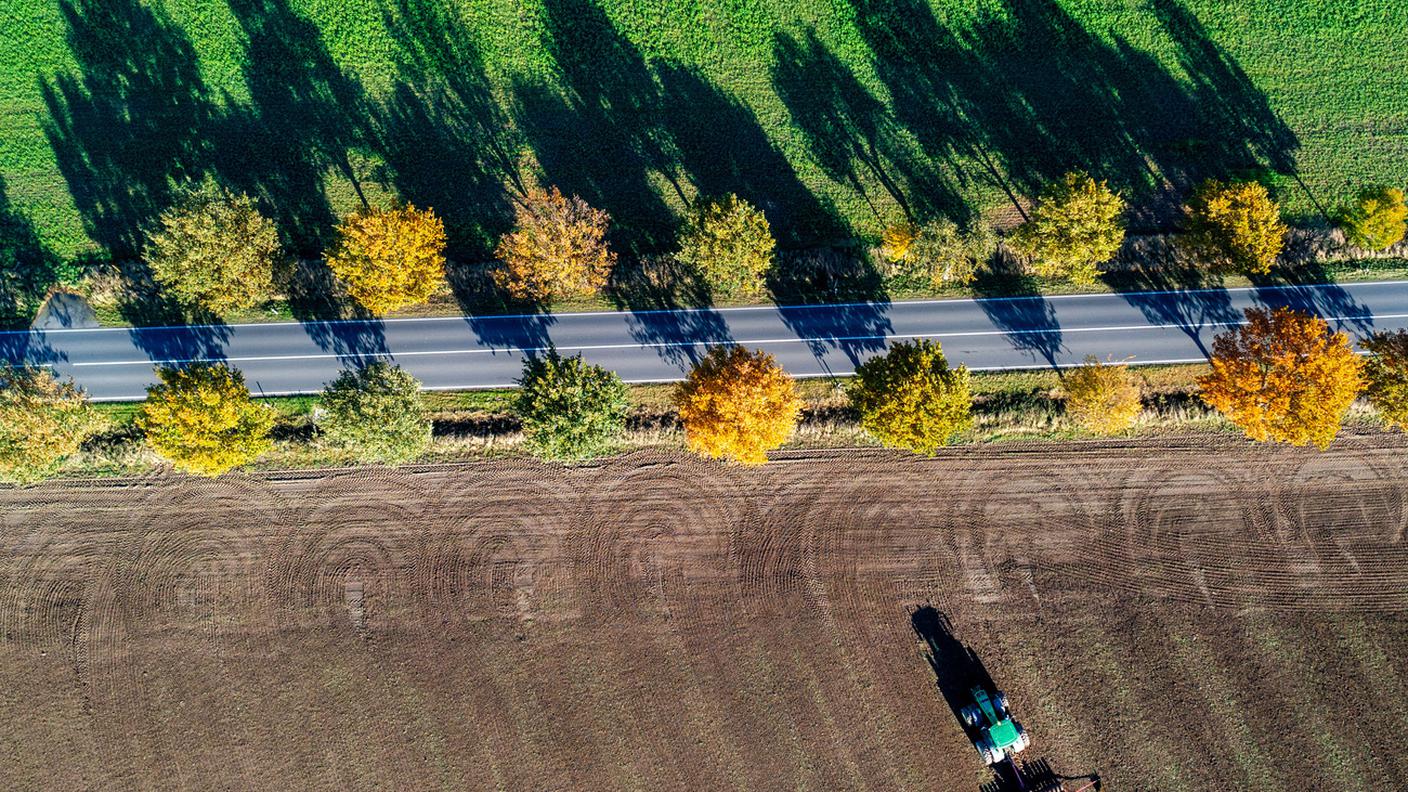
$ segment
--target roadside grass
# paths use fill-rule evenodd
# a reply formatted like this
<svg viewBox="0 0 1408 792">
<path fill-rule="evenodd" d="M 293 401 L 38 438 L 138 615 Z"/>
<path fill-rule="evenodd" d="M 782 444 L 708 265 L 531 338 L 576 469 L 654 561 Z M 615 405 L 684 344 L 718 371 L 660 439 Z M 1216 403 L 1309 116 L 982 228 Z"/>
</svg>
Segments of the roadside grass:
<svg viewBox="0 0 1408 792">
<path fill-rule="evenodd" d="M 1067 420 L 1060 394 L 1060 374 L 1050 370 L 973 373 L 974 427 L 957 441 L 957 445 L 1072 441 L 1098 438 Z M 435 437 L 420 462 L 442 462 L 485 457 L 528 456 L 528 452 L 512 410 L 513 390 L 426 392 L 435 425 Z M 1144 408 L 1132 429 L 1118 437 L 1139 438 L 1203 433 L 1238 434 L 1234 426 L 1196 399 L 1194 379 L 1208 368 L 1203 364 L 1136 367 L 1143 388 Z M 111 428 L 70 459 L 60 475 L 70 477 L 148 474 L 165 466 L 144 446 L 133 422 L 141 403 L 100 403 L 95 406 L 112 420 Z M 861 430 L 845 396 L 843 379 L 816 378 L 797 381 L 805 403 L 803 419 L 788 448 L 871 447 L 877 443 Z M 275 449 L 253 465 L 258 469 L 316 468 L 357 465 L 357 460 L 320 444 L 313 421 L 316 395 L 263 399 L 278 411 Z M 630 385 L 634 408 L 617 452 L 648 448 L 684 449 L 683 436 L 671 405 L 672 384 Z M 1347 432 L 1384 431 L 1372 408 L 1362 401 L 1354 405 L 1346 422 Z"/>
<path fill-rule="evenodd" d="M 1136 4 L 1072 0 L 902 0 L 898 2 L 645 4 L 623 0 L 230 0 L 11 0 L 0 7 L 0 223 L 8 237 L 67 261 L 86 253 L 131 251 L 168 200 L 173 180 L 206 173 L 259 198 L 299 251 L 316 253 L 337 216 L 361 204 L 404 200 L 433 207 L 446 219 L 457 258 L 480 261 L 510 218 L 507 185 L 524 177 L 552 182 L 611 212 L 627 250 L 668 248 L 679 211 L 697 195 L 734 191 L 765 208 L 786 247 L 876 239 L 885 225 L 905 217 L 1015 215 L 1008 192 L 1024 197 L 1069 168 L 1084 167 L 1134 198 L 1139 225 L 1167 225 L 1157 209 L 1186 186 L 1208 175 L 1258 175 L 1271 180 L 1291 219 L 1314 224 L 1364 183 L 1408 184 L 1408 108 L 1397 66 L 1408 43 L 1397 0 L 1309 1 L 1152 0 Z M 792 277 L 790 297 L 805 297 L 806 278 Z M 650 296 L 633 293 L 624 303 L 640 308 Z"/>
</svg>

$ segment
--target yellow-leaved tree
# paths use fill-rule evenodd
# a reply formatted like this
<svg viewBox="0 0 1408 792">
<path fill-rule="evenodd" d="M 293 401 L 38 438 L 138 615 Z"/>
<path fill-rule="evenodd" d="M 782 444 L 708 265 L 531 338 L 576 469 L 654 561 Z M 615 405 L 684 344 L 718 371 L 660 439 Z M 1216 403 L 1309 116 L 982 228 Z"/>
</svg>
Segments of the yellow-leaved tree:
<svg viewBox="0 0 1408 792">
<path fill-rule="evenodd" d="M 763 292 L 766 274 L 772 265 L 776 244 L 764 213 L 733 193 L 717 199 L 701 199 L 691 208 L 680 235 L 677 259 L 701 274 L 715 298 L 724 299 L 756 296 Z"/>
<path fill-rule="evenodd" d="M 1103 364 L 1093 356 L 1088 356 L 1082 366 L 1074 368 L 1065 374 L 1062 385 L 1065 395 L 1067 415 L 1078 425 L 1097 434 L 1116 434 L 1129 428 L 1142 409 L 1140 389 L 1134 374 L 1127 366 Z"/>
<path fill-rule="evenodd" d="M 546 303 L 565 298 L 592 296 L 605 285 L 616 258 L 605 239 L 609 224 L 608 213 L 591 207 L 578 196 L 565 196 L 554 186 L 551 190 L 533 189 L 515 207 L 515 227 L 501 239 L 496 254 L 503 265 L 492 274 L 497 284 L 514 298 Z"/>
<path fill-rule="evenodd" d="M 36 481 L 54 473 L 65 459 L 77 451 L 82 442 L 103 427 L 106 422 L 88 403 L 82 391 L 70 382 L 57 380 L 47 369 L 25 366 L 12 367 L 0 365 L 0 480 L 23 484 Z"/>
<path fill-rule="evenodd" d="M 1098 182 L 1084 172 L 1071 172 L 1046 188 L 1040 195 L 1028 221 L 1016 229 L 1009 241 L 1014 251 L 1031 260 L 1031 268 L 1037 275 L 1050 278 L 1066 278 L 1076 283 L 1093 283 L 1098 275 L 1098 266 L 1114 257 L 1124 240 L 1125 229 L 1122 217 L 1126 207 L 1125 201 L 1103 181 Z"/>
<path fill-rule="evenodd" d="M 1237 182 L 1229 184 L 1210 179 L 1202 185 L 1185 209 L 1189 218 L 1190 232 L 1187 238 L 1195 254 L 1215 268 L 1254 274 L 1265 274 L 1269 271 L 1282 251 L 1287 228 L 1281 218 L 1279 206 L 1271 197 L 1266 187 L 1258 182 Z"/>
<path fill-rule="evenodd" d="M 270 432 L 274 422 L 273 409 L 254 402 L 241 373 L 222 364 L 197 364 L 182 368 L 158 368 L 160 383 L 148 388 L 148 397 L 136 421 L 153 449 L 180 470 L 207 476 L 215 476 L 253 461 L 271 448 Z"/>
<path fill-rule="evenodd" d="M 1248 309 L 1244 326 L 1215 338 L 1210 373 L 1198 379 L 1202 399 L 1224 414 L 1253 440 L 1283 442 L 1299 446 L 1309 443 L 1323 449 L 1333 441 L 1347 411 L 1364 386 L 1363 363 L 1344 332 L 1332 332 L 1323 319 L 1282 307 L 1272 310 Z"/>
<path fill-rule="evenodd" d="M 1397 188 L 1377 186 L 1364 189 L 1357 197 L 1354 205 L 1340 210 L 1337 220 L 1345 232 L 1347 241 L 1354 246 L 1368 250 L 1384 250 L 1402 241 L 1408 229 L 1408 208 L 1403 191 Z"/>
<path fill-rule="evenodd" d="M 884 445 L 925 454 L 933 453 L 971 425 L 971 396 L 970 377 L 966 367 L 949 368 L 939 342 L 922 339 L 915 342 L 903 342 L 893 345 L 886 354 L 872 358 L 859 366 L 847 392 L 859 414 L 861 426 Z"/>
<path fill-rule="evenodd" d="M 424 301 L 446 283 L 445 260 L 446 233 L 443 222 L 429 208 L 422 210 L 411 205 L 388 210 L 366 209 L 350 215 L 337 227 L 336 240 L 327 254 L 328 267 L 345 285 L 349 294 L 370 313 L 378 315 Z"/>
<path fill-rule="evenodd" d="M 746 464 L 760 464 L 767 461 L 767 452 L 781 446 L 793 434 L 802 406 L 795 383 L 768 353 L 733 346 L 714 348 L 694 366 L 687 379 L 675 391 L 675 401 L 690 450 L 714 458 L 722 458 Z"/>
</svg>

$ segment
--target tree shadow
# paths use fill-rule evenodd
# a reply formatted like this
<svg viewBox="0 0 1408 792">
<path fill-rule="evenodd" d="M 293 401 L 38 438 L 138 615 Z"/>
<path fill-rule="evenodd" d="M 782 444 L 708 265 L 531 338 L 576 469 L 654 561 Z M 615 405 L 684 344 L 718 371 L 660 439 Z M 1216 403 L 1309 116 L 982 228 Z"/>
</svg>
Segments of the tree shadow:
<svg viewBox="0 0 1408 792">
<path fill-rule="evenodd" d="M 866 202 L 875 216 L 883 220 L 889 213 L 878 207 L 868 185 L 877 183 L 910 221 L 916 219 L 914 200 L 924 200 L 924 215 L 938 210 L 967 221 L 966 205 L 940 182 L 923 178 L 925 162 L 909 155 L 899 137 L 899 127 L 884 104 L 862 86 L 848 67 L 826 48 L 813 30 L 807 30 L 800 39 L 781 31 L 774 37 L 772 82 L 812 154 L 830 178 L 847 185 Z M 922 190 L 900 181 L 920 179 Z"/>
<path fill-rule="evenodd" d="M 644 345 L 652 345 L 661 357 L 682 367 L 696 364 L 711 346 L 732 343 L 733 337 L 722 316 L 709 306 L 713 300 L 711 292 L 699 273 L 669 255 L 646 255 L 620 261 L 612 272 L 606 293 L 616 306 L 628 310 L 626 321 L 632 337 Z"/>
<path fill-rule="evenodd" d="M 391 354 L 385 339 L 385 325 L 383 321 L 360 306 L 349 295 L 323 262 L 300 260 L 291 265 L 286 290 L 291 312 L 298 318 L 304 331 L 322 350 L 331 352 L 344 362 L 363 365 Z"/>
<path fill-rule="evenodd" d="M 888 316 L 890 305 L 881 276 L 871 260 L 852 250 L 833 248 L 816 250 L 782 252 L 767 278 L 767 287 L 777 305 L 780 318 L 809 348 L 825 368 L 825 355 L 832 349 L 845 353 L 852 366 L 858 365 L 867 354 L 883 350 L 893 327 Z"/>
<path fill-rule="evenodd" d="M 400 75 L 378 115 L 379 140 L 391 180 L 400 195 L 413 202 L 433 207 L 446 224 L 450 254 L 456 258 L 483 259 L 491 252 L 497 239 L 511 224 L 512 214 L 508 191 L 525 192 L 518 170 L 523 140 L 495 95 L 485 72 L 483 57 L 468 30 L 452 9 L 432 0 L 388 0 L 383 13 L 386 28 L 401 50 Z"/>
<path fill-rule="evenodd" d="M 1222 285 L 1221 277 L 1192 265 L 1165 265 L 1154 263 L 1148 266 L 1135 266 L 1106 273 L 1103 279 L 1129 303 L 1137 308 L 1154 325 L 1175 325 L 1194 342 L 1202 355 L 1208 356 L 1210 352 L 1204 338 L 1204 329 L 1216 334 L 1241 321 L 1242 313 L 1233 308 L 1229 294 Z"/>
<path fill-rule="evenodd" d="M 1294 266 L 1274 269 L 1268 276 L 1252 276 L 1256 300 L 1269 307 L 1287 307 L 1303 313 L 1321 316 L 1335 329 L 1366 335 L 1374 330 L 1374 317 L 1371 309 L 1356 299 L 1345 289 L 1335 283 L 1333 277 L 1320 262 L 1308 261 Z"/>
<path fill-rule="evenodd" d="M 980 269 L 972 288 L 980 297 L 975 301 L 993 323 L 1003 331 L 1013 347 L 1028 354 L 1035 361 L 1039 358 L 1058 370 L 1057 356 L 1064 348 L 1063 334 L 1053 306 L 1041 293 L 1037 279 L 1024 273 L 1009 257 L 998 256 L 986 267 Z"/>
<path fill-rule="evenodd" d="M 229 8 L 245 37 L 244 77 L 250 98 L 246 103 L 227 96 L 215 149 L 218 170 L 223 180 L 238 190 L 259 197 L 294 248 L 302 255 L 319 255 L 336 220 L 327 195 L 328 173 L 338 173 L 349 182 L 363 205 L 367 203 L 348 152 L 370 145 L 369 121 L 373 111 L 359 82 L 339 68 L 323 44 L 318 27 L 295 11 L 286 0 L 229 0 Z"/>
<path fill-rule="evenodd" d="M 692 66 L 661 61 L 652 67 L 661 88 L 661 119 L 674 167 L 682 177 L 690 181 L 699 195 L 713 197 L 734 193 L 765 212 L 775 237 L 785 245 L 815 244 L 819 240 L 840 240 L 848 234 L 835 218 L 799 180 L 792 165 L 767 136 L 753 111 L 738 99 L 722 91 Z"/>
<path fill-rule="evenodd" d="M 669 148 L 663 143 L 659 88 L 648 64 L 635 46 L 618 32 L 602 9 L 590 0 L 544 0 L 544 46 L 554 59 L 557 70 L 556 82 L 519 82 L 514 88 L 514 120 L 531 145 L 545 181 L 608 212 L 615 223 L 612 238 L 622 250 L 647 252 L 662 249 L 672 241 L 675 221 L 649 174 L 671 175 Z M 674 189 L 684 199 L 683 190 L 676 184 Z"/>
<path fill-rule="evenodd" d="M 12 206 L 9 199 L 4 178 L 0 175 L 0 330 L 27 327 L 43 303 L 51 288 L 74 273 L 43 243 L 30 219 Z"/>
<path fill-rule="evenodd" d="M 61 0 L 59 7 L 67 26 L 67 45 L 79 69 L 78 77 L 60 73 L 52 82 L 40 79 L 40 89 L 48 112 L 42 126 L 88 235 L 116 258 L 134 256 L 142 249 L 144 231 L 169 201 L 172 183 L 199 178 L 206 169 L 213 111 L 194 49 L 182 30 L 160 10 L 132 0 Z"/>
<path fill-rule="evenodd" d="M 889 92 L 896 115 L 932 162 L 947 164 L 962 182 L 976 181 L 1000 187 L 1020 210 L 1020 195 L 1028 195 L 1066 170 L 1079 167 L 1125 190 L 1186 186 L 1204 178 L 1262 166 L 1293 173 L 1298 141 L 1235 62 L 1176 0 L 1154 0 L 1154 17 L 1174 43 L 1185 77 L 1176 76 L 1150 55 L 1117 36 L 1108 40 L 1087 30 L 1053 0 L 1006 0 L 963 25 L 942 23 L 923 0 L 851 0 L 860 33 L 870 48 L 875 71 Z"/>
</svg>

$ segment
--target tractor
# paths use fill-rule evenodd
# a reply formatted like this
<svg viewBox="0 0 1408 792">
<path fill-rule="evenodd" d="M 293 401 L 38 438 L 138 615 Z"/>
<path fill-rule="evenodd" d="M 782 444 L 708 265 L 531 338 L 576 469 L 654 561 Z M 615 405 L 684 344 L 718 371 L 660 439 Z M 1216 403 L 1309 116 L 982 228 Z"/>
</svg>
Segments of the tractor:
<svg viewBox="0 0 1408 792">
<path fill-rule="evenodd" d="M 1026 749 L 1030 745 L 1030 740 L 1024 728 L 1009 716 L 1006 696 L 1000 692 L 990 696 L 982 686 L 975 686 L 969 691 L 974 703 L 963 706 L 960 712 L 961 718 L 970 731 L 970 737 L 986 765 L 994 765 Z"/>
</svg>

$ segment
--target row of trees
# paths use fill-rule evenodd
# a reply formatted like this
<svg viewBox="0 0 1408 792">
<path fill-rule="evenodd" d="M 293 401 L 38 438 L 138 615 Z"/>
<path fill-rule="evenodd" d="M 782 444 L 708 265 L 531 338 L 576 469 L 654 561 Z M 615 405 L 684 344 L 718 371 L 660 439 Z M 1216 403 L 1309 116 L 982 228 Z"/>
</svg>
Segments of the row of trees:
<svg viewBox="0 0 1408 792">
<path fill-rule="evenodd" d="M 248 196 L 232 194 L 209 179 L 183 190 L 149 238 L 147 257 L 156 280 L 188 307 L 218 315 L 253 307 L 271 298 L 284 257 L 276 229 Z M 515 202 L 515 224 L 496 247 L 495 283 L 515 298 L 545 304 L 595 294 L 605 286 L 617 259 L 607 240 L 610 227 L 608 214 L 554 188 L 530 190 Z M 367 208 L 344 219 L 336 229 L 325 262 L 353 299 L 367 311 L 378 315 L 425 301 L 446 285 L 445 227 L 433 210 L 406 206 L 390 209 Z M 1037 276 L 1089 284 L 1118 252 L 1125 238 L 1126 200 L 1104 182 L 1073 171 L 1040 192 L 1026 221 L 1005 239 L 1008 248 Z M 1287 228 L 1267 188 L 1258 182 L 1207 181 L 1193 195 L 1185 207 L 1187 232 L 1179 239 L 1191 259 L 1218 271 L 1266 274 L 1282 252 Z M 735 195 L 698 199 L 688 212 L 678 236 L 677 262 L 694 271 L 717 299 L 759 297 L 775 258 L 776 242 L 764 213 Z M 968 284 L 997 251 L 1001 239 L 991 226 L 980 221 L 965 229 L 944 217 L 920 225 L 902 224 L 886 229 L 880 250 L 894 283 L 914 287 Z M 1335 215 L 1353 246 L 1381 250 L 1403 240 L 1408 212 L 1401 189 L 1372 186 Z"/>
<path fill-rule="evenodd" d="M 209 179 L 180 191 L 172 207 L 160 216 L 158 229 L 149 236 L 146 255 L 155 280 L 173 297 L 190 309 L 220 315 L 255 307 L 271 298 L 287 262 L 274 222 L 261 214 L 249 196 L 233 194 Z M 544 304 L 594 294 L 604 287 L 617 259 L 606 239 L 611 226 L 608 214 L 554 188 L 529 190 L 515 205 L 515 224 L 495 249 L 499 264 L 492 279 L 512 297 Z M 379 315 L 425 301 L 446 285 L 446 229 L 432 209 L 409 206 L 386 209 L 367 208 L 345 218 L 335 229 L 334 240 L 326 252 L 326 264 L 354 301 L 371 314 Z M 694 269 L 717 297 L 756 297 L 773 262 L 775 242 L 764 214 L 735 195 L 696 201 L 680 233 L 677 260 Z"/>
<path fill-rule="evenodd" d="M 1106 184 L 1082 172 L 1071 172 L 1042 191 L 1032 207 L 1029 218 L 1006 239 L 1008 247 L 1034 275 L 1086 284 L 1095 282 L 1101 266 L 1115 257 L 1125 240 L 1126 200 Z M 1178 238 L 1187 258 L 1215 271 L 1255 275 L 1268 273 L 1283 251 L 1287 230 L 1279 207 L 1263 184 L 1253 181 L 1229 182 L 1206 181 L 1183 207 L 1188 232 Z M 887 228 L 880 251 L 889 264 L 891 277 L 904 285 L 961 285 L 973 281 L 980 266 L 996 253 L 999 241 L 992 228 L 980 222 L 965 230 L 942 218 L 920 226 L 903 224 Z M 1362 249 L 1383 250 L 1401 241 L 1408 229 L 1408 206 L 1400 189 L 1375 186 L 1362 191 L 1350 205 L 1338 211 L 1335 218 L 1350 244 Z"/>
<path fill-rule="evenodd" d="M 1328 447 L 1355 398 L 1364 393 L 1388 425 L 1408 429 L 1408 332 L 1377 333 L 1361 344 L 1372 356 L 1360 357 L 1344 332 L 1333 332 L 1324 320 L 1288 309 L 1248 310 L 1245 324 L 1214 339 L 1210 371 L 1198 380 L 1200 397 L 1255 440 Z M 253 399 L 239 372 L 217 363 L 162 369 L 135 421 L 152 449 L 182 471 L 214 476 L 256 460 L 273 446 L 274 409 Z M 804 406 L 793 379 L 765 352 L 720 345 L 703 356 L 672 395 L 689 448 L 707 457 L 758 465 L 793 435 Z M 859 366 L 846 391 L 863 429 L 884 445 L 930 455 L 971 428 L 973 398 L 968 370 L 949 366 L 938 342 L 902 342 Z M 618 375 L 580 359 L 552 353 L 526 361 L 514 405 L 530 449 L 544 458 L 576 460 L 610 451 L 625 432 L 631 406 L 628 388 Z M 325 388 L 314 414 L 319 443 L 357 460 L 394 464 L 420 457 L 431 443 L 432 423 L 417 380 L 398 366 L 377 362 L 343 372 Z M 77 388 L 38 368 L 0 368 L 0 479 L 25 483 L 46 477 L 106 423 Z M 1104 364 L 1092 358 L 1063 376 L 1066 411 L 1073 421 L 1093 433 L 1114 434 L 1130 429 L 1142 410 L 1139 382 L 1127 366 Z"/>
</svg>

